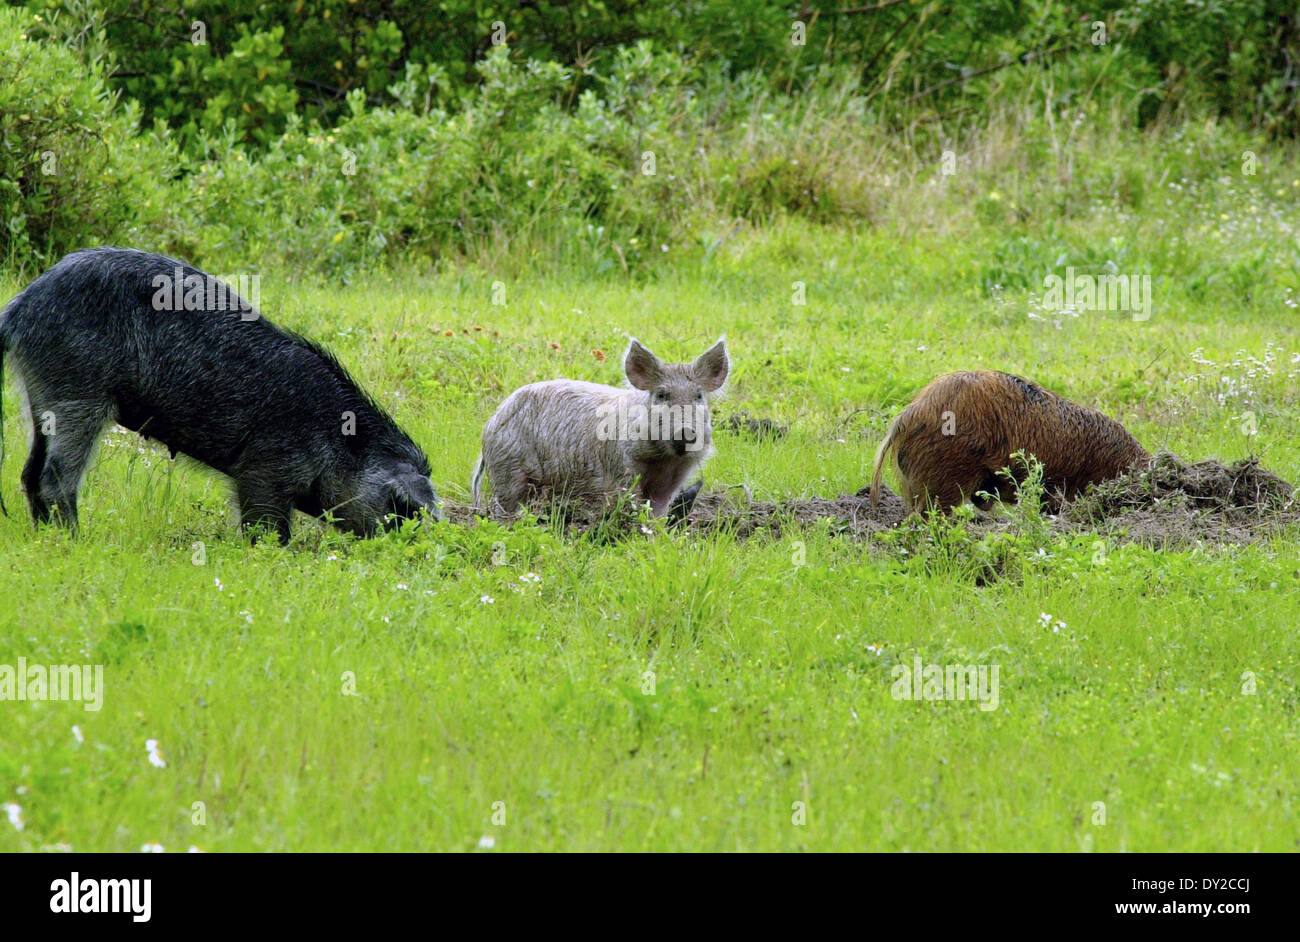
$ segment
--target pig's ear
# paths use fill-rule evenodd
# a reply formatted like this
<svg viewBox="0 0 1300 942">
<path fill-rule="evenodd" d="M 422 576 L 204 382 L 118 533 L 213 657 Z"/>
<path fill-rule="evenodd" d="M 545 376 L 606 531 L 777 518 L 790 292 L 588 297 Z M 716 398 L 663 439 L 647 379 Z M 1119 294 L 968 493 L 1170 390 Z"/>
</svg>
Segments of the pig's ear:
<svg viewBox="0 0 1300 942">
<path fill-rule="evenodd" d="M 632 337 L 624 359 L 624 366 L 627 377 L 635 388 L 648 391 L 662 380 L 662 363 L 653 353 L 636 339 Z"/>
<path fill-rule="evenodd" d="M 728 377 L 730 366 L 724 337 L 694 361 L 691 368 L 693 376 L 703 390 L 711 392 L 721 387 Z"/>
</svg>

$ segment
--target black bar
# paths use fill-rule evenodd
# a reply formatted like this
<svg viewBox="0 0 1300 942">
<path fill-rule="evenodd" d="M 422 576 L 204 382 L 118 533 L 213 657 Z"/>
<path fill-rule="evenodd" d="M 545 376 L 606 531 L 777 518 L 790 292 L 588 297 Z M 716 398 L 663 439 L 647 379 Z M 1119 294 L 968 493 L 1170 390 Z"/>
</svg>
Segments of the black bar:
<svg viewBox="0 0 1300 942">
<path fill-rule="evenodd" d="M 447 928 L 481 920 L 483 931 L 496 934 L 512 917 L 539 929 L 559 917 L 590 926 L 594 916 L 608 931 L 640 925 L 672 931 L 677 913 L 694 927 L 755 922 L 769 930 L 776 921 L 851 921 L 854 925 L 887 927 L 901 918 L 921 926 L 1110 928 L 1127 924 L 1183 928 L 1197 924 L 1228 932 L 1282 920 L 1291 913 L 1295 860 L 1287 855 L 873 855 L 675 855 L 572 856 L 543 860 L 534 855 L 473 854 L 469 855 L 147 855 L 50 854 L 0 857 L 0 894 L 6 930 L 77 923 L 82 927 L 244 929 L 367 926 L 410 918 L 425 926 L 441 912 Z M 149 919 L 136 922 L 132 913 L 52 912 L 52 906 L 67 905 L 75 872 L 84 902 L 113 896 L 101 892 L 100 880 L 149 880 Z M 142 915 L 142 897 L 121 897 Z M 1119 911 L 1135 904 L 1155 906 L 1151 911 Z"/>
</svg>

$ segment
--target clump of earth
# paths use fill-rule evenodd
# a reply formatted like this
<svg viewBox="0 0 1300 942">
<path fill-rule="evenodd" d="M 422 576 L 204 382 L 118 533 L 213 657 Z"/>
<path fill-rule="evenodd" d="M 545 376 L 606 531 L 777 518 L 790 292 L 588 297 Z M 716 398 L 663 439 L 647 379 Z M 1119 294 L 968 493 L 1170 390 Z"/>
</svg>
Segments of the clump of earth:
<svg viewBox="0 0 1300 942">
<path fill-rule="evenodd" d="M 1159 546 L 1178 546 L 1201 542 L 1245 544 L 1269 537 L 1283 527 L 1300 521 L 1300 502 L 1292 485 L 1250 457 L 1228 465 L 1214 460 L 1188 462 L 1170 452 L 1156 454 L 1149 466 L 1093 487 L 1046 519 L 1049 529 L 1063 533 L 1093 531 L 1117 540 Z M 688 518 L 676 525 L 701 534 L 724 528 L 743 540 L 758 535 L 779 536 L 787 529 L 804 527 L 826 518 L 841 533 L 859 540 L 904 524 L 909 515 L 900 496 L 883 486 L 879 500 L 873 504 L 868 488 L 840 496 L 772 501 L 753 501 L 744 487 L 701 492 Z M 578 533 L 598 529 L 609 534 L 634 531 L 638 517 L 629 502 L 618 510 L 595 516 L 575 511 L 564 512 L 567 525 Z M 995 505 L 991 512 L 978 512 L 968 526 L 975 534 L 1013 526 L 1012 520 Z M 472 523 L 475 516 L 467 507 L 447 502 L 446 515 L 455 522 Z M 556 513 L 555 507 L 538 507 L 533 510 L 544 518 Z"/>
</svg>

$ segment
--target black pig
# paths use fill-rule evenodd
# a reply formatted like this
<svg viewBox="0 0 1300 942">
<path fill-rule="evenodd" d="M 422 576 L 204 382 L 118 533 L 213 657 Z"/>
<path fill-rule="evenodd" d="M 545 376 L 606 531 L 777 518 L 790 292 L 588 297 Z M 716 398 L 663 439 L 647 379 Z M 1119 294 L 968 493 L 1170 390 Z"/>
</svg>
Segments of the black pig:
<svg viewBox="0 0 1300 942">
<path fill-rule="evenodd" d="M 214 277 L 169 257 L 127 249 L 99 248 L 72 252 L 13 299 L 0 316 L 0 365 L 7 352 L 25 390 L 34 432 L 22 479 L 34 521 L 49 521 L 54 513 L 67 525 L 76 526 L 78 489 L 95 443 L 107 424 L 118 423 L 232 477 L 243 526 L 268 525 L 287 543 L 293 508 L 316 517 L 331 513 L 340 527 L 363 536 L 423 509 L 438 517 L 428 458 L 325 349 L 266 320 L 243 298 Z"/>
</svg>

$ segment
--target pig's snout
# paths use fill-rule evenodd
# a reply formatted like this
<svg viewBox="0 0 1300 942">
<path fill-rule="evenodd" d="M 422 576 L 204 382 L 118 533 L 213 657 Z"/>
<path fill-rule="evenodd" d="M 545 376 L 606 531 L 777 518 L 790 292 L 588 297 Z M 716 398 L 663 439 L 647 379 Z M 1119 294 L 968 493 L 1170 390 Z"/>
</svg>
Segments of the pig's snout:
<svg viewBox="0 0 1300 942">
<path fill-rule="evenodd" d="M 677 430 L 677 433 L 673 440 L 674 451 L 679 456 L 683 456 L 688 452 L 698 451 L 699 447 L 697 433 L 694 427 L 684 426 Z"/>
</svg>

